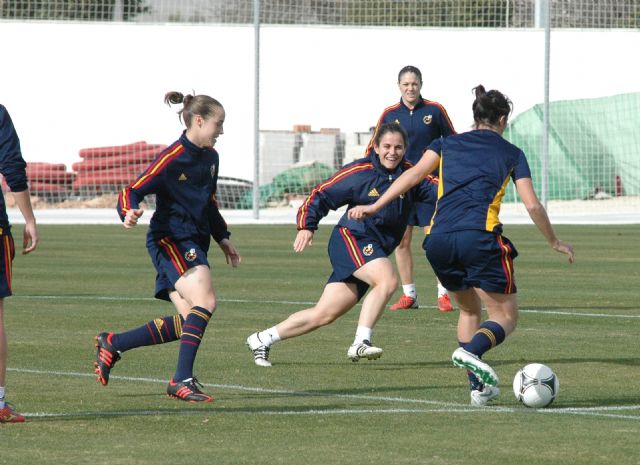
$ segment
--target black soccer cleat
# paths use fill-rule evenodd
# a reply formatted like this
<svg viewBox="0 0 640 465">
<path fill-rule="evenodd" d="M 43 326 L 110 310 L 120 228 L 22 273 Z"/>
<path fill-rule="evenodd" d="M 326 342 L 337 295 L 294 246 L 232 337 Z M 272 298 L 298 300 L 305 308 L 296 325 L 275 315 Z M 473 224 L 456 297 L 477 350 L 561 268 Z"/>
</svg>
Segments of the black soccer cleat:
<svg viewBox="0 0 640 465">
<path fill-rule="evenodd" d="M 203 386 L 196 378 L 189 378 L 180 382 L 170 381 L 167 387 L 167 395 L 170 397 L 175 398 L 189 402 L 211 402 L 215 399 L 213 397 L 201 391 L 198 386 Z"/>
<path fill-rule="evenodd" d="M 121 356 L 119 352 L 112 346 L 109 340 L 112 333 L 101 333 L 95 337 L 96 343 L 95 345 L 97 349 L 96 360 L 94 363 L 95 372 L 98 376 L 98 380 L 102 385 L 107 386 L 109 379 L 110 371 L 118 360 L 120 360 Z"/>
</svg>

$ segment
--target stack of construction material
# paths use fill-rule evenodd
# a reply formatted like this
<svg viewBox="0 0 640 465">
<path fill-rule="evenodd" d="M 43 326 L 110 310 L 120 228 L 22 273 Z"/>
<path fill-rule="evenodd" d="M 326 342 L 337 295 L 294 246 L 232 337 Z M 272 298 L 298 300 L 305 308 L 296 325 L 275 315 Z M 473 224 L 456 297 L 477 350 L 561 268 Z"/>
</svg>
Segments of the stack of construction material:
<svg viewBox="0 0 640 465">
<path fill-rule="evenodd" d="M 29 183 L 30 193 L 45 200 L 56 201 L 63 200 L 71 193 L 72 185 L 75 175 L 66 171 L 66 165 L 59 163 L 31 162 L 27 164 L 26 171 Z"/>
<path fill-rule="evenodd" d="M 109 193 L 114 193 L 134 180 L 166 146 L 161 144 L 151 144 L 142 141 L 119 146 L 102 147 L 81 149 L 79 155 L 83 160 L 71 165 L 76 174 L 73 184 L 73 190 L 81 195 L 91 195 Z"/>
</svg>

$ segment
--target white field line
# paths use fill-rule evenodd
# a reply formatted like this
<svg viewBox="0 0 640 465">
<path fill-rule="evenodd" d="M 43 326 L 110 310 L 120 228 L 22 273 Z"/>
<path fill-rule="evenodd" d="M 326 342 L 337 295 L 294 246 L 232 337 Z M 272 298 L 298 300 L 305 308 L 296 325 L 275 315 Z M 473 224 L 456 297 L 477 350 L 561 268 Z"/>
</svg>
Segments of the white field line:
<svg viewBox="0 0 640 465">
<path fill-rule="evenodd" d="M 14 295 L 11 299 L 40 300 L 82 300 L 105 301 L 122 301 L 126 302 L 137 301 L 155 301 L 155 298 L 147 297 L 102 296 L 61 295 Z M 605 318 L 640 319 L 640 314 L 634 315 L 613 314 L 601 313 L 587 313 L 564 311 L 556 311 L 537 309 L 519 309 L 519 313 L 529 313 L 584 317 Z M 317 302 L 305 301 L 291 301 L 243 299 L 229 299 L 219 298 L 218 302 L 280 305 L 289 305 L 302 306 L 313 305 Z M 420 308 L 437 308 L 433 305 L 421 305 Z"/>
<path fill-rule="evenodd" d="M 610 412 L 640 410 L 640 405 L 587 407 L 581 408 L 552 408 L 536 410 L 526 410 L 522 408 L 492 407 L 477 408 L 462 404 L 421 399 L 414 399 L 399 397 L 379 396 L 352 394 L 329 394 L 320 392 L 274 389 L 237 385 L 203 383 L 204 386 L 218 389 L 306 397 L 344 398 L 356 400 L 377 401 L 381 403 L 390 402 L 419 405 L 430 405 L 434 408 L 410 408 L 328 409 L 287 410 L 277 410 L 269 409 L 240 412 L 234 409 L 232 413 L 270 415 L 282 415 L 377 414 L 428 413 L 537 413 L 564 415 L 575 415 L 610 418 L 640 421 L 640 416 L 626 415 L 621 415 Z M 139 412 L 102 412 L 56 413 L 36 412 L 23 414 L 29 417 L 56 417 L 113 416 L 156 415 L 166 414 L 166 411 L 156 411 L 151 410 Z M 32 369 L 7 368 L 11 372 L 55 376 L 63 376 L 81 378 L 94 377 L 94 374 L 73 372 L 38 370 Z M 162 379 L 116 376 L 110 378 L 124 381 L 152 383 L 165 385 L 167 381 Z M 226 412 L 223 408 L 213 411 L 217 414 Z M 199 410 L 192 413 L 205 413 Z"/>
</svg>

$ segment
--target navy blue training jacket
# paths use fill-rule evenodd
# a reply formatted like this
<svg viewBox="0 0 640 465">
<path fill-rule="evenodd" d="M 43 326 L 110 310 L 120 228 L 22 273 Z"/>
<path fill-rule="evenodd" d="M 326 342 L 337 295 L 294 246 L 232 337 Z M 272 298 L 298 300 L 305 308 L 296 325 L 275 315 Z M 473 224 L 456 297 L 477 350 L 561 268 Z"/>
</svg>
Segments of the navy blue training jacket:
<svg viewBox="0 0 640 465">
<path fill-rule="evenodd" d="M 8 112 L 4 106 L 0 104 L 0 172 L 4 177 L 11 191 L 16 192 L 23 192 L 28 188 L 26 172 L 26 163 L 22 157 L 19 139 L 10 116 Z M 6 211 L 6 207 L 3 195 L 0 191 L 0 228 L 6 232 L 10 227 Z"/>
<path fill-rule="evenodd" d="M 359 205 L 368 205 L 374 203 L 405 170 L 411 167 L 411 164 L 403 160 L 394 171 L 390 172 L 381 165 L 377 154 L 373 156 L 360 159 L 346 165 L 331 177 L 315 187 L 300 207 L 297 216 L 297 229 L 317 230 L 319 221 L 331 210 L 335 210 L 347 204 L 349 208 Z M 346 211 L 337 225 L 346 227 L 356 234 L 370 235 L 378 239 L 385 251 L 389 254 L 397 247 L 406 229 L 408 217 L 413 203 L 417 201 L 428 201 L 435 202 L 437 186 L 437 179 L 430 177 L 384 207 L 375 215 L 362 222 L 348 219 Z"/>
<path fill-rule="evenodd" d="M 123 221 L 128 210 L 139 208 L 139 204 L 146 195 L 156 194 L 156 209 L 151 219 L 147 239 L 155 241 L 168 236 L 176 240 L 188 239 L 196 241 L 207 251 L 211 235 L 217 243 L 230 236 L 226 223 L 219 212 L 215 196 L 217 185 L 219 162 L 219 156 L 216 150 L 211 147 L 201 148 L 190 142 L 184 131 L 179 139 L 164 150 L 159 155 L 137 179 L 121 191 L 119 195 L 117 209 L 120 217 Z"/>
<path fill-rule="evenodd" d="M 416 165 L 425 150 L 433 140 L 451 135 L 456 133 L 452 123 L 444 107 L 438 103 L 420 97 L 414 108 L 410 110 L 402 101 L 386 108 L 380 117 L 376 126 L 376 132 L 383 123 L 398 122 L 409 136 L 405 158 L 410 162 Z M 369 156 L 375 155 L 372 137 L 366 152 Z"/>
</svg>

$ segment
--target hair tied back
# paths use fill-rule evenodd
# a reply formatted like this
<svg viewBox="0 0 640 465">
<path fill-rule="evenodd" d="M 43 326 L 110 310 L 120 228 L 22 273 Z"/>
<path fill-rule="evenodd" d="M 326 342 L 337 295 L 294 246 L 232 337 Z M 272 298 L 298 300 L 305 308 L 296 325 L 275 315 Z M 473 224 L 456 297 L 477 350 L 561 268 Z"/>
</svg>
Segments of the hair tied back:
<svg viewBox="0 0 640 465">
<path fill-rule="evenodd" d="M 184 95 L 182 93 L 174 91 L 172 91 L 165 94 L 164 102 L 168 105 L 174 104 L 178 104 L 183 103 L 184 99 Z"/>
</svg>

